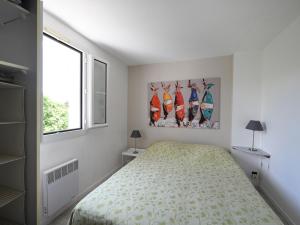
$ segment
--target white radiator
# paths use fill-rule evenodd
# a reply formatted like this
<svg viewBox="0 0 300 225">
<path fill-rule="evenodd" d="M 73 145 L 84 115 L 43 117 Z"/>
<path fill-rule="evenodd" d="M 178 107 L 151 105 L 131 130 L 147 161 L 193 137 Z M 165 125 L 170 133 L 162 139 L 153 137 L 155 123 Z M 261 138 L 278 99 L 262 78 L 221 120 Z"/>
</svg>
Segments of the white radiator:
<svg viewBox="0 0 300 225">
<path fill-rule="evenodd" d="M 73 159 L 58 166 L 43 172 L 43 211 L 44 215 L 49 216 L 53 215 L 56 212 L 71 201 L 78 193 L 78 181 L 79 177 L 78 172 L 79 167 L 77 159 Z"/>
</svg>

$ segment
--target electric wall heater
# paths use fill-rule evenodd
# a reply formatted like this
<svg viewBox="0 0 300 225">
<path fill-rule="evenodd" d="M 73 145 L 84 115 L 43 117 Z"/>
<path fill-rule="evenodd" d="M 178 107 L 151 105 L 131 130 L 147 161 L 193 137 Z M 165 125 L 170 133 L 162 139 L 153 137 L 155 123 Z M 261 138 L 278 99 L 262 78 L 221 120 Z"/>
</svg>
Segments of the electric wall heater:
<svg viewBox="0 0 300 225">
<path fill-rule="evenodd" d="M 64 206 L 72 201 L 72 199 L 78 194 L 78 190 L 79 182 L 78 184 L 79 176 L 78 171 L 79 167 L 78 160 L 74 159 L 55 167 L 43 172 L 43 211 L 44 215 L 48 216 L 52 215 Z"/>
</svg>

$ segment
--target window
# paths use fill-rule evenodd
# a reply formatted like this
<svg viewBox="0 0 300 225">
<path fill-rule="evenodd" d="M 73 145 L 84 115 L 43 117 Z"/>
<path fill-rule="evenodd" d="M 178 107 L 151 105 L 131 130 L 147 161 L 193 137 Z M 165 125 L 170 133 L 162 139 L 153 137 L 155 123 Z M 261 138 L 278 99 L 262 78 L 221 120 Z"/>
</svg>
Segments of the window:
<svg viewBox="0 0 300 225">
<path fill-rule="evenodd" d="M 82 129 L 82 57 L 82 52 L 44 33 L 43 40 L 43 133 L 46 134 Z"/>
<path fill-rule="evenodd" d="M 93 84 L 94 95 L 93 102 L 93 121 L 94 125 L 97 125 L 106 124 L 106 82 L 107 64 L 100 61 L 96 59 L 94 59 L 94 72 L 93 79 L 94 77 Z"/>
<path fill-rule="evenodd" d="M 106 111 L 107 105 L 107 63 L 101 61 L 97 59 L 90 55 L 88 60 L 89 66 L 88 65 L 89 70 L 88 75 L 88 110 L 89 114 L 88 121 L 88 125 L 90 128 L 95 127 L 102 127 L 107 126 L 107 115 Z"/>
</svg>

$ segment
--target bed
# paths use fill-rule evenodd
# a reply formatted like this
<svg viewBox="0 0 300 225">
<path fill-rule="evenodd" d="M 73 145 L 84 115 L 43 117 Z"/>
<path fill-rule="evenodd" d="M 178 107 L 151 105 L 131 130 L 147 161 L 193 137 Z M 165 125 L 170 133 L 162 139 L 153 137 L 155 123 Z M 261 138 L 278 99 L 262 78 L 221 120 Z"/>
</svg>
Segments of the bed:
<svg viewBox="0 0 300 225">
<path fill-rule="evenodd" d="M 145 153 L 129 163 L 80 201 L 74 209 L 69 222 L 70 225 L 165 225 L 173 224 L 178 225 L 226 225 L 242 224 L 253 225 L 278 225 L 283 223 L 260 196 L 244 173 L 225 149 L 214 146 L 168 142 L 158 142 L 149 147 Z"/>
</svg>

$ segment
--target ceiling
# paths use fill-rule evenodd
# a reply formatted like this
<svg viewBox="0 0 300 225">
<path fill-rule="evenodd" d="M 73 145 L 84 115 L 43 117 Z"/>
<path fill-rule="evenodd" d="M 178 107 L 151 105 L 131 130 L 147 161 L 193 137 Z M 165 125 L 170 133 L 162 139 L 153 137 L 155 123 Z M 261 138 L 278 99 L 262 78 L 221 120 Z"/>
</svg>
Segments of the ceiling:
<svg viewBox="0 0 300 225">
<path fill-rule="evenodd" d="M 300 0 L 294 0 L 71 0 L 44 0 L 44 8 L 111 54 L 116 56 L 129 65 L 145 64 L 203 58 L 233 54 L 238 51 L 259 50 L 265 47 L 275 36 L 300 15 Z"/>
</svg>

